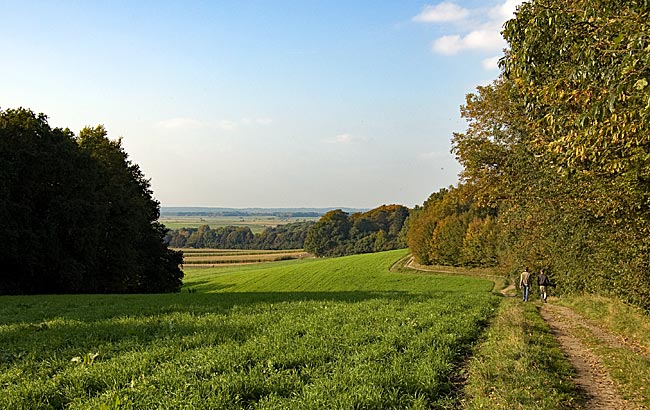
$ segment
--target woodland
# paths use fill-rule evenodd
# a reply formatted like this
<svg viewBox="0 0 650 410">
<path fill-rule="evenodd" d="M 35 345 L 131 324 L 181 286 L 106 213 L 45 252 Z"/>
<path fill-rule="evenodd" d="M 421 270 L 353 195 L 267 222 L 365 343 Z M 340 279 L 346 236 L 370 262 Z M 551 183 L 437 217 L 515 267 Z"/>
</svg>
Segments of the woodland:
<svg viewBox="0 0 650 410">
<path fill-rule="evenodd" d="M 417 261 L 424 264 L 479 265 L 493 266 L 513 275 L 527 266 L 534 270 L 545 269 L 563 293 L 582 292 L 614 296 L 648 310 L 650 306 L 650 96 L 650 70 L 649 3 L 645 1 L 542 0 L 523 3 L 515 18 L 506 23 L 503 34 L 509 46 L 500 63 L 502 75 L 490 85 L 478 87 L 476 92 L 468 95 L 460 111 L 468 123 L 467 131 L 453 135 L 452 151 L 463 167 L 460 184 L 436 192 L 412 213 L 407 236 L 408 245 Z"/>
</svg>

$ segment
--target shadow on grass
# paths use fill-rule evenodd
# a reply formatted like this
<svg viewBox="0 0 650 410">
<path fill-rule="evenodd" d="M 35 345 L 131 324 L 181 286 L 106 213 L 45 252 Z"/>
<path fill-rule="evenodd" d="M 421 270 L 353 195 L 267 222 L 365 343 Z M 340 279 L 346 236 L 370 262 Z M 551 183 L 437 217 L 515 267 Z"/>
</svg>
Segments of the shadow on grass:
<svg viewBox="0 0 650 410">
<path fill-rule="evenodd" d="M 339 292 L 245 292 L 201 293 L 151 294 L 123 295 L 48 295 L 26 296 L 0 296 L 0 323 L 4 325 L 47 322 L 58 318 L 86 322 L 92 322 L 116 318 L 133 318 L 173 313 L 187 313 L 198 315 L 213 313 L 226 314 L 234 307 L 243 307 L 254 304 L 262 304 L 307 301 L 329 301 L 353 303 L 373 299 L 427 300 L 434 296 L 422 294 L 415 295 L 405 291 L 343 291 Z M 452 292 L 435 292 L 437 296 Z"/>
</svg>

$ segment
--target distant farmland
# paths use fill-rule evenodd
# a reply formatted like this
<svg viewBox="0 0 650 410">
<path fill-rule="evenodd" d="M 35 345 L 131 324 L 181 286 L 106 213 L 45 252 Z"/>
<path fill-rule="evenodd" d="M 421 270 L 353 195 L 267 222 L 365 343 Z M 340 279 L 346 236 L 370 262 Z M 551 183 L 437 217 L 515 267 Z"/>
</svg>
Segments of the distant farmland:
<svg viewBox="0 0 650 410">
<path fill-rule="evenodd" d="M 319 217 L 290 217 L 268 216 L 160 216 L 159 221 L 165 225 L 168 229 L 197 228 L 202 225 L 208 225 L 213 229 L 226 226 L 249 227 L 253 233 L 260 233 L 269 227 L 273 227 L 284 224 L 307 221 L 318 221 Z"/>
<path fill-rule="evenodd" d="M 217 265 L 234 265 L 282 261 L 287 260 L 302 259 L 310 257 L 310 254 L 301 249 L 291 250 L 235 250 L 213 249 L 186 249 L 179 249 L 183 251 L 184 257 L 183 263 L 185 268 L 192 267 L 209 267 Z"/>
</svg>

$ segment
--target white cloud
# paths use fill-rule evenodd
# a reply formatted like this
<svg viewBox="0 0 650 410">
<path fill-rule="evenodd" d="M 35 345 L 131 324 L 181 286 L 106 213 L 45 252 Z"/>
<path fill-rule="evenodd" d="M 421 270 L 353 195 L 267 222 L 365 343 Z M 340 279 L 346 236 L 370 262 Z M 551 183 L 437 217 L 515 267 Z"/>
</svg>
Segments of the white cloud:
<svg viewBox="0 0 650 410">
<path fill-rule="evenodd" d="M 443 22 L 450 22 L 462 20 L 469 16 L 469 10 L 468 10 L 450 2 L 443 2 L 435 6 L 428 5 L 423 8 L 422 12 L 413 18 L 414 21 L 425 22 L 434 22 L 438 23 Z"/>
<path fill-rule="evenodd" d="M 500 32 L 505 21 L 513 17 L 517 7 L 526 0 L 505 0 L 491 8 L 465 9 L 453 3 L 445 1 L 434 6 L 429 5 L 425 7 L 421 13 L 413 18 L 414 21 L 436 23 L 457 22 L 457 32 L 444 35 L 434 40 L 431 48 L 433 52 L 445 55 L 453 55 L 461 52 L 474 50 L 494 52 L 502 50 L 507 45 Z M 494 70 L 496 67 L 494 58 L 483 60 L 482 65 L 487 70 Z"/>
<path fill-rule="evenodd" d="M 240 120 L 240 124 L 245 126 L 258 125 L 266 126 L 271 124 L 273 122 L 272 119 L 264 117 L 259 118 L 255 118 L 245 117 Z"/>
<path fill-rule="evenodd" d="M 495 56 L 493 57 L 487 58 L 483 60 L 482 61 L 481 63 L 484 69 L 489 70 L 494 70 L 498 69 L 498 63 L 501 57 L 499 56 Z"/>
<path fill-rule="evenodd" d="M 446 35 L 435 40 L 432 45 L 432 50 L 441 54 L 452 55 L 465 50 L 482 50 L 491 51 L 500 50 L 507 44 L 498 31 L 488 30 L 475 30 L 464 36 L 457 35 Z"/>
<path fill-rule="evenodd" d="M 345 133 L 346 134 L 342 134 L 335 136 L 333 140 L 330 140 L 334 143 L 345 144 L 351 143 L 353 141 L 353 137 L 349 134 Z"/>
<path fill-rule="evenodd" d="M 226 131 L 231 131 L 235 130 L 240 127 L 238 126 L 241 125 L 236 122 L 229 120 L 219 120 L 214 124 L 213 128 L 217 128 Z"/>
<path fill-rule="evenodd" d="M 268 118 L 257 118 L 256 120 L 255 118 L 255 123 L 259 125 L 269 125 L 273 122 L 272 119 Z"/>
<path fill-rule="evenodd" d="M 325 143 L 334 144 L 340 144 L 342 145 L 351 144 L 368 143 L 370 140 L 366 138 L 357 136 L 347 133 L 343 133 L 330 138 L 324 140 Z"/>
<path fill-rule="evenodd" d="M 509 19 L 513 18 L 517 7 L 522 4 L 526 0 L 507 0 L 503 3 L 498 5 L 490 10 L 490 15 L 492 19 L 504 22 Z"/>
</svg>

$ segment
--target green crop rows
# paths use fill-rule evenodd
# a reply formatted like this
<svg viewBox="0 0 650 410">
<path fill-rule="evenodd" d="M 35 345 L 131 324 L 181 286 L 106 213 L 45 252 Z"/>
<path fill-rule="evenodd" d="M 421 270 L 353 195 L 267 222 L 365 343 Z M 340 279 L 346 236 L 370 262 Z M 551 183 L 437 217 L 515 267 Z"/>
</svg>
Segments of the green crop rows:
<svg viewBox="0 0 650 410">
<path fill-rule="evenodd" d="M 460 277 L 416 275 L 389 272 L 390 265 L 405 254 L 401 251 L 334 259 L 283 262 L 255 267 L 200 269 L 187 271 L 186 286 L 194 291 L 168 295 L 103 295 L 0 297 L 0 408 L 22 409 L 55 408 L 203 408 L 207 409 L 426 408 L 453 405 L 457 398 L 454 388 L 458 367 L 499 301 L 490 291 L 492 282 Z"/>
</svg>

